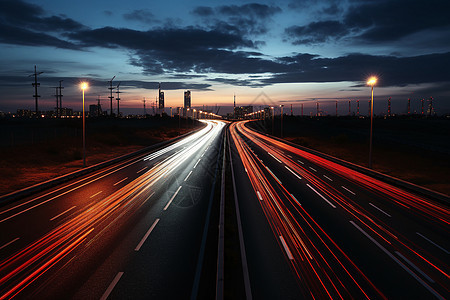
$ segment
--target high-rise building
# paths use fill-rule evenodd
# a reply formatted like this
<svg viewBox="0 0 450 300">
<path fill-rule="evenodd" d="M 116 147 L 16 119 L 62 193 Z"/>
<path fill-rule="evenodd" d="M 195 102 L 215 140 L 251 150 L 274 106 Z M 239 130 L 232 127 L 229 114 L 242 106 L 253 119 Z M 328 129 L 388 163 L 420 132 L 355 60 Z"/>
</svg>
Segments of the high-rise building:
<svg viewBox="0 0 450 300">
<path fill-rule="evenodd" d="M 159 83 L 159 109 L 164 109 L 164 93 L 165 92 L 161 91 L 161 86 Z"/>
<path fill-rule="evenodd" d="M 188 90 L 184 92 L 184 108 L 191 108 L 191 92 Z"/>
</svg>

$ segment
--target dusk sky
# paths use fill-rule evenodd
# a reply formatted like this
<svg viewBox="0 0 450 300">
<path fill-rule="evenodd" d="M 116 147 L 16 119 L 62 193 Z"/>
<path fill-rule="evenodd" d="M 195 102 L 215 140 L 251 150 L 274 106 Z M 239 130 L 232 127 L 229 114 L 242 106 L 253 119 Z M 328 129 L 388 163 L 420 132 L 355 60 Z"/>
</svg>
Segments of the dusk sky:
<svg viewBox="0 0 450 300">
<path fill-rule="evenodd" d="M 231 105 L 235 93 L 238 105 L 293 104 L 297 111 L 301 102 L 305 103 L 305 109 L 315 109 L 316 100 L 332 113 L 330 102 L 342 100 L 342 113 L 348 108 L 343 101 L 361 99 L 361 113 L 366 113 L 371 90 L 364 82 L 371 75 L 379 75 L 379 82 L 375 89 L 375 113 L 386 111 L 386 99 L 392 97 L 394 113 L 406 112 L 407 99 L 411 97 L 413 110 L 419 110 L 420 99 L 432 96 L 437 114 L 450 113 L 450 2 L 445 0 L 364 0 L 335 1 L 331 0 L 228 1 L 185 1 L 177 0 L 155 1 L 122 1 L 0 0 L 0 111 L 15 112 L 17 108 L 34 109 L 32 74 L 36 64 L 39 72 L 44 72 L 39 78 L 40 110 L 52 110 L 55 105 L 55 86 L 63 79 L 63 106 L 79 110 L 81 106 L 81 92 L 77 84 L 85 79 L 91 84 L 86 93 L 87 104 L 96 103 L 97 95 L 101 96 L 103 108 L 107 108 L 108 82 L 115 75 L 115 84 L 121 83 L 121 108 L 142 108 L 142 98 L 155 100 L 159 81 L 166 94 L 166 107 L 182 106 L 183 90 L 191 89 L 193 106 L 208 105 Z"/>
</svg>

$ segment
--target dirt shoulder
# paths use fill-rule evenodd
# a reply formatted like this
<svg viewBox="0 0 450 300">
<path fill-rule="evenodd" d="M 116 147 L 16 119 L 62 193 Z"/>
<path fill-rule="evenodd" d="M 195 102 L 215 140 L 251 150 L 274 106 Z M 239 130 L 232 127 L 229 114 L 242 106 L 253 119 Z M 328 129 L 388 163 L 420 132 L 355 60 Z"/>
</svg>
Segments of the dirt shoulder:
<svg viewBox="0 0 450 300">
<path fill-rule="evenodd" d="M 82 126 L 81 120 L 10 120 L 1 122 L 2 145 L 0 145 L 0 196 L 81 169 L 83 165 L 82 156 Z M 166 118 L 128 119 L 97 119 L 87 120 L 86 127 L 86 162 L 88 166 L 112 159 L 178 136 L 203 126 L 202 123 L 183 120 L 184 119 Z"/>
<path fill-rule="evenodd" d="M 373 141 L 373 167 L 376 171 L 446 194 L 450 196 L 450 143 L 448 136 L 450 129 L 450 120 L 445 119 L 397 118 L 384 119 L 378 118 L 374 120 Z M 368 164 L 369 136 L 370 120 L 351 117 L 322 117 L 318 118 L 285 116 L 283 122 L 283 138 L 289 141 L 342 159 L 366 167 Z M 254 128 L 272 134 L 271 122 L 258 121 L 251 124 Z M 275 118 L 274 135 L 280 136 L 281 120 Z"/>
</svg>

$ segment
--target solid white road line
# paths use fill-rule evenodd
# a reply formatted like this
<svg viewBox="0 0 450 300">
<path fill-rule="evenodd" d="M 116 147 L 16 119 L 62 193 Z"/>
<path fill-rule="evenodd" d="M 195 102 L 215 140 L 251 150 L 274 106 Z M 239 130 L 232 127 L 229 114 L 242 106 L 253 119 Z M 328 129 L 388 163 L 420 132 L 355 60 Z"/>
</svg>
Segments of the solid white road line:
<svg viewBox="0 0 450 300">
<path fill-rule="evenodd" d="M 54 217 L 49 220 L 52 221 L 65 214 L 76 207 L 77 206 L 74 206 L 70 208 Z"/>
<path fill-rule="evenodd" d="M 198 164 L 199 163 L 201 159 L 199 159 L 196 163 L 193 168 L 195 169 Z"/>
<path fill-rule="evenodd" d="M 370 205 L 378 210 L 384 214 L 389 217 L 391 217 L 391 215 L 387 213 L 373 204 L 371 203 L 368 204 Z"/>
<path fill-rule="evenodd" d="M 114 184 L 112 185 L 115 186 L 119 184 L 128 179 L 128 177 L 127 177 L 123 179 L 118 182 L 117 182 Z"/>
<path fill-rule="evenodd" d="M 125 272 L 118 272 L 116 276 L 115 276 L 113 280 L 110 284 L 105 292 L 100 299 L 101 300 L 106 300 L 118 282 L 124 273 Z"/>
<path fill-rule="evenodd" d="M 184 180 L 184 181 L 188 181 L 187 180 L 192 173 L 192 172 L 191 170 Z"/>
<path fill-rule="evenodd" d="M 395 251 L 395 253 L 399 256 L 405 261 L 418 272 L 428 280 L 432 283 L 434 283 L 434 280 L 433 280 L 421 270 L 409 260 L 400 253 L 401 252 Z"/>
<path fill-rule="evenodd" d="M 137 246 L 136 245 L 135 251 L 139 251 L 142 246 L 145 242 L 148 237 L 156 226 L 160 219 L 158 218 L 157 218 L 146 233 Z"/>
<path fill-rule="evenodd" d="M 303 179 L 301 177 L 289 168 L 286 166 L 284 167 L 289 171 L 295 176 L 299 179 Z"/>
<path fill-rule="evenodd" d="M 274 158 L 274 159 L 280 163 L 282 163 L 280 160 L 270 153 L 268 151 L 268 154 Z"/>
<path fill-rule="evenodd" d="M 325 175 L 322 176 L 324 177 L 330 181 L 332 181 L 334 180 L 329 177 Z"/>
<path fill-rule="evenodd" d="M 100 191 L 96 193 L 89 197 L 92 198 L 100 194 L 101 193 L 103 192 L 101 191 Z"/>
<path fill-rule="evenodd" d="M 334 208 L 335 208 L 337 207 L 333 204 L 327 199 L 317 191 L 311 186 L 308 183 L 307 186 L 317 194 L 331 206 Z"/>
<path fill-rule="evenodd" d="M 260 201 L 262 201 L 263 200 L 261 195 L 259 191 L 257 191 L 257 194 Z"/>
<path fill-rule="evenodd" d="M 450 254 L 450 252 L 448 251 L 444 248 L 434 242 L 418 232 L 415 233 L 420 236 L 437 247 L 443 251 L 447 254 Z"/>
<path fill-rule="evenodd" d="M 177 190 L 166 205 L 163 210 L 165 211 L 170 205 L 178 193 L 182 187 L 183 186 L 179 186 L 179 188 Z"/>
<path fill-rule="evenodd" d="M 20 239 L 21 238 L 15 238 L 15 239 L 7 243 L 0 247 L 0 250 L 8 246 L 16 241 Z"/>
<path fill-rule="evenodd" d="M 140 170 L 136 172 L 138 174 L 148 168 L 148 166 L 143 167 L 141 170 Z"/>
<path fill-rule="evenodd" d="M 299 163 L 303 164 L 305 163 L 299 160 L 297 160 Z"/>
<path fill-rule="evenodd" d="M 344 186 L 341 186 L 341 187 L 350 193 L 354 195 L 357 195 L 355 193 Z"/>
<path fill-rule="evenodd" d="M 287 253 L 288 257 L 290 260 L 294 260 L 293 256 L 284 239 L 283 236 L 280 235 L 279 237 L 281 241 L 285 251 Z"/>
<path fill-rule="evenodd" d="M 399 260 L 385 248 L 374 239 L 360 227 L 355 223 L 352 221 L 349 222 L 353 225 L 376 245 L 385 253 L 399 265 L 421 284 L 429 291 L 438 298 L 444 300 L 444 298 L 433 289 L 425 282 Z"/>
</svg>

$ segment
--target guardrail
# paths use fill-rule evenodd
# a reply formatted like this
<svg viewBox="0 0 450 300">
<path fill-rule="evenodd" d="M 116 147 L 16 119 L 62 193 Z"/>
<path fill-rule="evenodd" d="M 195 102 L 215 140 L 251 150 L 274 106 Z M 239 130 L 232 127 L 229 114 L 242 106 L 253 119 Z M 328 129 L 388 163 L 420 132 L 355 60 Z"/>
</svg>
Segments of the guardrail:
<svg viewBox="0 0 450 300">
<path fill-rule="evenodd" d="M 403 188 L 416 193 L 433 199 L 443 204 L 450 206 L 450 196 L 434 191 L 400 179 L 378 172 L 356 164 L 352 163 L 330 155 L 305 147 L 291 142 L 278 137 L 273 136 L 253 128 L 248 128 L 269 137 L 285 143 L 289 145 L 318 156 L 329 160 L 342 165 L 351 169 L 370 176 L 383 181 L 392 185 Z"/>
</svg>

